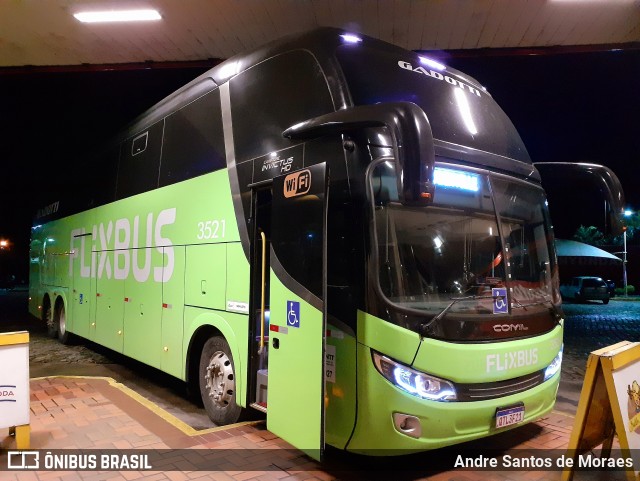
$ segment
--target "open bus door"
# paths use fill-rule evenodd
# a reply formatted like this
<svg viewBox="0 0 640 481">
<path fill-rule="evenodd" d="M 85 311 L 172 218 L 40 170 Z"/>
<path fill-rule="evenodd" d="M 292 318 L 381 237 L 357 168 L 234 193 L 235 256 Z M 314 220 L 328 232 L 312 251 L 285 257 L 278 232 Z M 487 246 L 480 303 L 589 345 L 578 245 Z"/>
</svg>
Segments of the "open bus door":
<svg viewBox="0 0 640 481">
<path fill-rule="evenodd" d="M 272 196 L 269 297 L 268 394 L 267 429 L 319 461 L 324 451 L 324 369 L 326 322 L 326 249 L 327 181 L 326 164 L 320 164 L 274 178 Z"/>
</svg>

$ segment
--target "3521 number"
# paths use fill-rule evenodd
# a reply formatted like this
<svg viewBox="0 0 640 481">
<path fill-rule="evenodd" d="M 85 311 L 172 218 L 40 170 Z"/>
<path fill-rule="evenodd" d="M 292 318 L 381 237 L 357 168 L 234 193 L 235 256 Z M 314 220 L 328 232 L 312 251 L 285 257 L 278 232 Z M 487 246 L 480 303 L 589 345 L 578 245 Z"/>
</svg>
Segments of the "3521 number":
<svg viewBox="0 0 640 481">
<path fill-rule="evenodd" d="M 225 220 L 209 220 L 211 221 L 198 222 L 198 232 L 197 239 L 201 240 L 206 239 L 216 239 L 225 237 L 226 224 Z"/>
</svg>

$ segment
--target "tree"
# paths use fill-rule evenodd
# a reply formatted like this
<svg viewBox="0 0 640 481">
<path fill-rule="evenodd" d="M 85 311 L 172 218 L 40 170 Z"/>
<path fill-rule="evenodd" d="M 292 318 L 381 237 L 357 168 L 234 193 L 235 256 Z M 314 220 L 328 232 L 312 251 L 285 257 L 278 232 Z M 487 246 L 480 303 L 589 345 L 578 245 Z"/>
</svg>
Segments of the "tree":
<svg viewBox="0 0 640 481">
<path fill-rule="evenodd" d="M 633 215 L 624 217 L 623 222 L 627 229 L 626 232 L 627 245 L 640 245 L 640 212 L 635 212 Z M 621 232 L 619 235 L 611 236 L 607 243 L 611 245 L 623 246 L 623 235 Z"/>
<path fill-rule="evenodd" d="M 573 236 L 573 240 L 587 244 L 595 246 L 599 246 L 603 245 L 605 241 L 604 234 L 601 232 L 594 226 L 584 227 L 586 226 L 581 225 L 576 231 Z"/>
</svg>

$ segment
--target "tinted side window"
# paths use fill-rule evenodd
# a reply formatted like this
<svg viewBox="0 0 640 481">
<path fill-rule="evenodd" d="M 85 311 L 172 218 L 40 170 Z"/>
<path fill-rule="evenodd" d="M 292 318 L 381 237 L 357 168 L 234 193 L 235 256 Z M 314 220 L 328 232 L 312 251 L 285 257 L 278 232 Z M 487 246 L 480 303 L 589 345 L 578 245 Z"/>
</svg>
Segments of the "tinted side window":
<svg viewBox="0 0 640 481">
<path fill-rule="evenodd" d="M 277 56 L 259 64 L 241 73 L 230 81 L 231 102 L 236 160 L 240 162 L 291 146 L 291 141 L 282 137 L 283 130 L 299 122 L 332 111 L 333 105 L 323 72 L 312 55 L 304 51 L 294 51 Z"/>
<path fill-rule="evenodd" d="M 324 165 L 317 165 L 304 170 L 307 189 L 306 195 L 296 195 L 286 198 L 285 181 L 283 176 L 274 179 L 271 225 L 271 241 L 274 252 L 285 271 L 306 289 L 319 298 L 323 298 L 323 241 L 325 234 L 324 227 L 325 171 Z M 304 297 L 303 291 L 296 291 L 294 285 L 286 285 L 299 295 Z M 282 277 L 272 261 L 272 268 Z M 296 180 L 299 186 L 301 180 Z"/>
<path fill-rule="evenodd" d="M 82 181 L 77 183 L 72 191 L 68 192 L 68 196 L 62 194 L 59 214 L 67 215 L 112 202 L 115 200 L 118 163 L 120 148 L 120 144 L 114 144 L 83 160 Z"/>
<path fill-rule="evenodd" d="M 140 132 L 131 137 L 121 144 L 120 161 L 118 169 L 118 178 L 116 198 L 120 199 L 151 190 L 157 187 L 158 181 L 158 174 L 162 142 L 163 120 L 155 124 L 145 131 Z"/>
<path fill-rule="evenodd" d="M 226 167 L 224 143 L 221 114 L 219 90 L 215 90 L 203 96 L 169 116 L 165 120 L 164 140 L 160 172 L 160 186 L 171 184 Z"/>
<path fill-rule="evenodd" d="M 89 202 L 88 207 L 93 207 L 109 203 L 115 201 L 118 165 L 120 152 L 119 147 L 116 145 L 100 153 L 95 159 L 89 170 L 92 177 L 91 187 L 92 191 L 89 193 Z"/>
</svg>

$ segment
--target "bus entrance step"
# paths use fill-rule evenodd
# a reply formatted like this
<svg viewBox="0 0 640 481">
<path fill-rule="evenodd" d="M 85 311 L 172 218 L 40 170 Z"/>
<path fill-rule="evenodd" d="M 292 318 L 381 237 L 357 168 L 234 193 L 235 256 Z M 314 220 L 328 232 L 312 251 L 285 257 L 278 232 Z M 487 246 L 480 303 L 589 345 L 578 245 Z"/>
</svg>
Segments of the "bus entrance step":
<svg viewBox="0 0 640 481">
<path fill-rule="evenodd" d="M 268 412 L 267 411 L 267 404 L 265 403 L 253 403 L 249 406 L 255 409 L 264 413 Z"/>
</svg>

